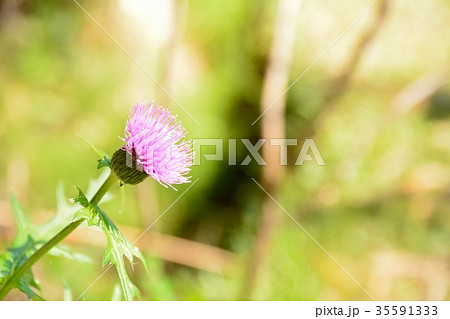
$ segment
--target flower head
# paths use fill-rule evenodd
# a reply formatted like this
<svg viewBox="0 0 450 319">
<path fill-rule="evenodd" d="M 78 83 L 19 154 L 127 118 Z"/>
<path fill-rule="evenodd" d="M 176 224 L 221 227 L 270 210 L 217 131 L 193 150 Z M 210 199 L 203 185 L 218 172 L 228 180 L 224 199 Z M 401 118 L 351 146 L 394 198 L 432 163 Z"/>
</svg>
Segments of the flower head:
<svg viewBox="0 0 450 319">
<path fill-rule="evenodd" d="M 145 177 L 150 176 L 160 183 L 165 187 L 190 182 L 185 175 L 189 173 L 193 158 L 192 145 L 192 141 L 181 141 L 188 134 L 179 121 L 165 108 L 152 103 L 148 105 L 144 103 L 138 103 L 131 109 L 125 130 L 125 137 L 121 139 L 125 142 L 122 148 L 115 153 L 112 159 L 112 167 L 115 172 L 124 183 L 136 184 L 142 181 Z M 124 167 L 124 159 L 127 167 L 133 171 L 127 171 Z M 120 161 L 122 166 L 114 163 Z"/>
</svg>

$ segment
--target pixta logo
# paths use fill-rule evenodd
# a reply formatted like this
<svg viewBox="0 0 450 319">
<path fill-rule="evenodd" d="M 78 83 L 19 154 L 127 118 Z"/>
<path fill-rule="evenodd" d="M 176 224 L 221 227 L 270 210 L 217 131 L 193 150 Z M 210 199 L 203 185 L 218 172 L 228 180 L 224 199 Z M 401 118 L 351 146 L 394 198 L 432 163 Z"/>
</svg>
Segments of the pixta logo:
<svg viewBox="0 0 450 319">
<path fill-rule="evenodd" d="M 288 158 L 287 154 L 288 146 L 294 146 L 298 145 L 297 139 L 281 139 L 260 139 L 254 144 L 248 139 L 227 139 L 228 149 L 227 159 L 229 165 L 240 165 L 245 166 L 250 164 L 253 160 L 259 165 L 268 165 L 260 153 L 262 146 L 267 142 L 271 148 L 280 153 L 279 160 L 279 165 L 288 165 Z M 224 139 L 193 139 L 193 143 L 195 156 L 193 163 L 195 165 L 200 165 L 202 160 L 213 161 L 224 161 Z M 326 165 L 313 139 L 306 139 L 303 143 L 294 165 L 303 165 L 304 162 L 312 161 L 321 166 Z M 242 162 L 237 162 L 237 143 L 242 143 L 246 149 L 247 155 Z M 210 146 L 208 149 L 209 151 L 213 145 L 214 151 L 206 154 L 202 152 L 202 146 Z"/>
</svg>

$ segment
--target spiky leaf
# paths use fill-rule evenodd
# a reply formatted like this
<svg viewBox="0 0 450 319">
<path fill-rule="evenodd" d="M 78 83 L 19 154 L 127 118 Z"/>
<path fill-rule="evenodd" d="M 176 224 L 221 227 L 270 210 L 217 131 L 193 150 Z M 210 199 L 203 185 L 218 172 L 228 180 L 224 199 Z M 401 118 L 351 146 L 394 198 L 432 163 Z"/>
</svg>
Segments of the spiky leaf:
<svg viewBox="0 0 450 319">
<path fill-rule="evenodd" d="M 21 264 L 47 241 L 55 235 L 61 230 L 61 226 L 70 223 L 74 213 L 79 209 L 77 205 L 70 205 L 65 198 L 63 184 L 58 187 L 57 194 L 57 207 L 56 212 L 53 218 L 47 222 L 41 225 L 34 225 L 23 211 L 17 199 L 11 195 L 11 204 L 14 214 L 17 226 L 17 231 L 16 235 L 8 249 L 0 255 L 0 288 Z M 39 290 L 39 286 L 36 281 L 31 270 L 29 270 L 21 277 L 16 286 L 20 290 L 26 294 L 29 299 L 38 300 L 42 300 L 35 290 Z M 84 262 L 90 260 L 82 254 L 74 254 L 67 246 L 57 245 L 49 253 L 53 255 L 62 256 L 70 259 Z"/>
<path fill-rule="evenodd" d="M 146 269 L 145 259 L 139 249 L 127 240 L 108 216 L 96 205 L 91 204 L 81 190 L 79 189 L 79 195 L 73 199 L 83 207 L 76 215 L 74 219 L 81 218 L 85 218 L 90 226 L 98 226 L 105 234 L 108 243 L 104 254 L 103 265 L 111 264 L 115 266 L 117 270 L 125 300 L 133 300 L 136 298 L 140 299 L 141 295 L 139 290 L 131 281 L 127 273 L 123 256 L 127 258 L 132 266 L 134 257 L 140 259 Z"/>
</svg>

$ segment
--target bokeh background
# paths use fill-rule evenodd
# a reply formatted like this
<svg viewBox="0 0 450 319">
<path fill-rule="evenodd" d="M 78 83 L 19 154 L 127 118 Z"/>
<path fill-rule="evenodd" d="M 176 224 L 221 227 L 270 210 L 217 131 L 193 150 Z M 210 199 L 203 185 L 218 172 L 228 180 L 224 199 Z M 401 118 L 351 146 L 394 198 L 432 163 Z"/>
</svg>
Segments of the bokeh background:
<svg viewBox="0 0 450 319">
<path fill-rule="evenodd" d="M 90 182 L 104 178 L 105 173 L 96 169 L 97 156 L 79 136 L 111 155 L 119 146 L 129 108 L 138 101 L 154 101 L 176 112 L 192 138 L 223 138 L 226 155 L 229 139 L 272 137 L 299 138 L 299 146 L 289 146 L 288 166 L 228 165 L 227 161 L 204 161 L 192 169 L 192 180 L 198 182 L 136 243 L 149 262 L 148 273 L 138 263 L 130 270 L 131 278 L 142 291 L 144 300 L 366 300 L 370 297 L 329 258 L 251 179 L 258 181 L 376 300 L 444 300 L 449 298 L 450 124 L 450 3 L 445 0 L 380 0 L 321 57 L 259 121 L 252 125 L 264 109 L 293 82 L 372 4 L 372 0 L 303 0 L 226 1 L 164 0 L 79 1 L 82 5 L 114 39 L 192 115 L 198 125 L 73 1 L 39 0 L 0 0 L 0 250 L 6 249 L 16 231 L 8 195 L 14 194 L 35 224 L 50 219 L 56 207 L 55 190 L 65 188 L 63 199 L 75 195 L 73 184 L 87 190 Z M 34 266 L 35 275 L 41 284 L 43 297 L 50 300 L 75 299 L 99 276 L 105 239 L 99 231 L 82 227 L 63 243 L 90 259 L 91 263 L 48 256 Z M 176 192 L 149 180 L 135 187 L 114 188 L 103 207 L 131 242 L 163 213 L 189 185 L 181 185 Z M 108 300 L 120 298 L 117 275 L 113 267 L 82 298 L 86 300 Z M 304 138 L 313 138 L 326 164 L 320 167 L 313 161 L 294 166 Z M 248 155 L 238 139 L 238 164 Z M 276 149 L 264 148 L 264 155 L 278 157 Z M 11 292 L 8 299 L 24 299 L 20 292 Z M 206 146 L 205 153 L 214 151 Z"/>
</svg>

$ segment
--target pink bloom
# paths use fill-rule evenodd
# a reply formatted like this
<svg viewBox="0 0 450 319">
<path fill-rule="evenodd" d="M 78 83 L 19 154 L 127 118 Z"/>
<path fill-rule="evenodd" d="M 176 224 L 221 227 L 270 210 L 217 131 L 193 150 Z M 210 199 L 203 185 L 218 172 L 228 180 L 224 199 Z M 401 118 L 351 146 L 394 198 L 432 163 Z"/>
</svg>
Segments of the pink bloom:
<svg viewBox="0 0 450 319">
<path fill-rule="evenodd" d="M 136 104 L 130 111 L 129 117 L 126 125 L 123 149 L 133 157 L 137 167 L 141 167 L 143 171 L 160 183 L 165 187 L 169 186 L 175 189 L 171 184 L 177 184 L 188 183 L 190 177 L 184 176 L 189 173 L 193 158 L 192 144 L 191 140 L 185 141 L 180 140 L 186 136 L 187 132 L 181 124 L 166 108 L 157 105 L 152 102 L 149 106 L 144 103 Z"/>
</svg>

